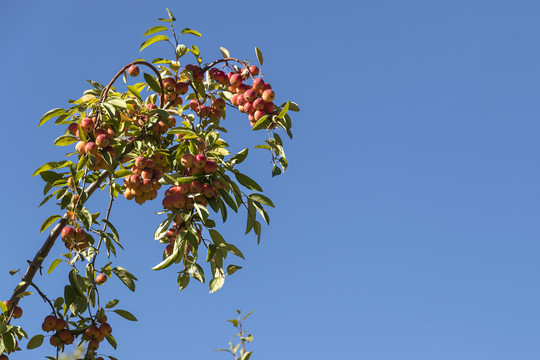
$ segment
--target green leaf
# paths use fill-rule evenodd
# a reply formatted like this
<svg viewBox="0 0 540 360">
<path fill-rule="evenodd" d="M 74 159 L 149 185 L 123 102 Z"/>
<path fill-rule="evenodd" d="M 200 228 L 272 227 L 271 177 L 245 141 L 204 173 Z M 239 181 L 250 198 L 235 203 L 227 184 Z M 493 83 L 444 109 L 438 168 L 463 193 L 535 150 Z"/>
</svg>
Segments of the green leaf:
<svg viewBox="0 0 540 360">
<path fill-rule="evenodd" d="M 47 274 L 48 274 L 52 273 L 57 266 L 62 262 L 62 259 L 55 259 L 51 264 L 47 272 Z"/>
<path fill-rule="evenodd" d="M 171 21 L 176 21 L 176 19 L 173 15 L 171 11 L 167 8 L 166 9 L 166 10 L 168 14 Z"/>
<path fill-rule="evenodd" d="M 299 105 L 293 102 L 289 102 L 289 110 L 295 112 L 299 112 L 300 110 L 299 106 L 297 106 Z"/>
<path fill-rule="evenodd" d="M 117 266 L 117 267 L 113 268 L 112 270 L 115 275 L 132 291 L 135 291 L 135 285 L 134 280 L 138 280 L 135 276 L 125 269 Z"/>
<path fill-rule="evenodd" d="M 115 339 L 112 335 L 108 335 L 107 334 L 106 339 L 112 347 L 116 350 L 117 348 L 117 343 Z"/>
<path fill-rule="evenodd" d="M 260 65 L 263 65 L 263 56 L 261 50 L 257 47 L 255 47 L 255 49 L 256 55 Z"/>
<path fill-rule="evenodd" d="M 161 270 L 168 267 L 169 266 L 177 259 L 180 253 L 177 246 L 175 246 L 172 254 L 165 259 L 160 263 L 152 268 L 152 270 Z"/>
<path fill-rule="evenodd" d="M 189 28 L 184 28 L 181 32 L 181 34 L 191 34 L 199 37 L 203 36 L 197 31 Z"/>
<path fill-rule="evenodd" d="M 221 234 L 218 231 L 211 229 L 209 231 L 210 237 L 211 235 L 212 240 L 215 245 L 226 244 L 225 240 L 224 239 Z"/>
<path fill-rule="evenodd" d="M 210 281 L 209 286 L 210 293 L 213 293 L 219 290 L 223 285 L 225 281 L 225 278 L 221 277 L 217 277 L 215 278 L 214 278 Z"/>
<path fill-rule="evenodd" d="M 44 339 L 44 335 L 40 334 L 36 335 L 30 339 L 27 345 L 27 349 L 34 349 L 42 345 Z"/>
<path fill-rule="evenodd" d="M 287 102 L 280 112 L 278 116 L 279 119 L 282 119 L 286 114 L 289 108 L 289 102 Z"/>
<path fill-rule="evenodd" d="M 61 161 L 59 162 L 51 162 L 44 164 L 37 169 L 36 169 L 32 175 L 33 176 L 40 174 L 41 172 L 53 169 L 58 169 L 69 166 L 73 163 L 70 161 Z"/>
<path fill-rule="evenodd" d="M 49 120 L 55 117 L 66 114 L 65 110 L 60 108 L 56 108 L 49 111 L 42 116 L 39 122 L 38 127 L 39 127 Z"/>
<path fill-rule="evenodd" d="M 153 91 L 159 94 L 161 93 L 161 88 L 158 81 L 157 81 L 155 77 L 149 74 L 145 73 L 143 75 L 146 82 Z"/>
<path fill-rule="evenodd" d="M 114 174 L 114 178 L 121 178 L 132 174 L 131 170 L 125 169 L 118 169 Z"/>
<path fill-rule="evenodd" d="M 119 302 L 119 300 L 118 299 L 114 299 L 110 301 L 106 304 L 105 308 L 106 307 L 108 309 L 115 307 Z"/>
<path fill-rule="evenodd" d="M 244 356 L 243 354 L 242 357 L 238 360 L 249 360 L 251 356 L 252 352 L 250 351 L 245 353 L 244 352 Z"/>
<path fill-rule="evenodd" d="M 230 276 L 231 275 L 237 271 L 237 270 L 242 269 L 242 267 L 237 265 L 229 265 L 227 268 L 227 272 Z"/>
<path fill-rule="evenodd" d="M 248 148 L 245 148 L 230 158 L 228 161 L 231 165 L 239 164 L 243 162 L 246 158 L 248 154 Z"/>
<path fill-rule="evenodd" d="M 227 242 L 224 246 L 226 250 L 227 250 L 231 253 L 245 260 L 245 258 L 243 254 L 235 245 L 228 243 Z"/>
<path fill-rule="evenodd" d="M 271 123 L 271 120 L 269 116 L 267 115 L 264 116 L 256 122 L 252 129 L 254 131 L 255 131 L 267 128 Z"/>
<path fill-rule="evenodd" d="M 113 105 L 113 106 L 118 108 L 125 109 L 127 106 L 126 101 L 118 97 L 109 97 L 106 102 L 107 103 Z"/>
<path fill-rule="evenodd" d="M 181 134 L 185 135 L 181 138 L 184 139 L 190 139 L 199 137 L 193 130 L 183 127 L 179 127 L 171 129 L 166 133 L 171 134 Z"/>
<path fill-rule="evenodd" d="M 117 309 L 112 311 L 124 318 L 130 321 L 137 321 L 137 318 L 129 312 L 125 310 L 123 310 Z"/>
<path fill-rule="evenodd" d="M 41 226 L 40 230 L 40 234 L 41 233 L 56 221 L 58 219 L 62 217 L 59 215 L 51 215 L 45 220 Z"/>
<path fill-rule="evenodd" d="M 226 190 L 222 189 L 218 189 L 218 191 L 225 203 L 236 212 L 238 212 L 238 207 L 236 203 L 230 194 Z"/>
<path fill-rule="evenodd" d="M 83 207 L 80 211 L 79 213 L 79 217 L 84 226 L 88 229 L 92 225 L 93 221 L 92 215 L 91 214 L 87 208 Z"/>
<path fill-rule="evenodd" d="M 74 143 L 78 141 L 78 140 L 75 136 L 69 135 L 63 135 L 59 137 L 54 141 L 54 145 L 59 146 L 66 146 Z"/>
<path fill-rule="evenodd" d="M 252 179 L 246 175 L 243 174 L 237 171 L 234 172 L 235 176 L 239 183 L 247 188 L 251 190 L 258 191 L 263 191 L 261 187 Z"/>
<path fill-rule="evenodd" d="M 179 275 L 177 280 L 179 288 L 180 292 L 181 291 L 187 287 L 190 281 L 190 276 L 187 274 L 183 274 Z"/>
<path fill-rule="evenodd" d="M 137 87 L 136 86 L 128 85 L 127 86 L 128 90 L 134 95 L 141 101 L 143 101 L 143 100 Z"/>
<path fill-rule="evenodd" d="M 169 39 L 167 36 L 163 35 L 157 35 L 150 38 L 149 38 L 142 43 L 140 47 L 140 51 L 141 51 L 148 46 L 157 42 L 164 41 L 168 41 Z"/>
<path fill-rule="evenodd" d="M 248 196 L 253 200 L 265 205 L 272 207 L 275 207 L 272 201 L 267 197 L 261 194 L 254 193 Z"/>
<path fill-rule="evenodd" d="M 144 36 L 150 35 L 155 33 L 168 30 L 168 28 L 164 26 L 154 26 L 147 30 L 143 35 Z"/>
<path fill-rule="evenodd" d="M 3 313 L 7 315 L 8 309 L 6 305 L 2 302 L 0 302 L 0 307 L 1 313 Z"/>
</svg>

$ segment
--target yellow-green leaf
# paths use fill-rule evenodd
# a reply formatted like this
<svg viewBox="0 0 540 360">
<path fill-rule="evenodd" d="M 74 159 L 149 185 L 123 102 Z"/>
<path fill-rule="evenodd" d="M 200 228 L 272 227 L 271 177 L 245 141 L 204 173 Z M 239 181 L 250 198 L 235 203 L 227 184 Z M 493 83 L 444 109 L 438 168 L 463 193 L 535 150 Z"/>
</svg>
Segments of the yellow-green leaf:
<svg viewBox="0 0 540 360">
<path fill-rule="evenodd" d="M 154 43 L 161 41 L 168 41 L 169 39 L 167 36 L 163 35 L 156 35 L 146 40 L 142 43 L 140 47 L 140 51 L 141 51 L 148 46 Z"/>
</svg>

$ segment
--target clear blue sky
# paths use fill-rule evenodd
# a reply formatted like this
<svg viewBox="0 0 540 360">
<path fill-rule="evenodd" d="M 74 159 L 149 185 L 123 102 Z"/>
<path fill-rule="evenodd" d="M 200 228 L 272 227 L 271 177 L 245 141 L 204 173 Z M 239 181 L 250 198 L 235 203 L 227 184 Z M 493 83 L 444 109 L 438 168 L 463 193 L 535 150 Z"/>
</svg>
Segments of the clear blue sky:
<svg viewBox="0 0 540 360">
<path fill-rule="evenodd" d="M 243 168 L 255 175 L 276 205 L 259 247 L 252 236 L 243 237 L 243 219 L 225 226 L 224 236 L 246 251 L 247 261 L 236 262 L 245 268 L 230 278 L 222 291 L 209 296 L 207 287 L 195 284 L 179 294 L 172 269 L 156 273 L 149 269 L 159 261 L 161 248 L 151 238 L 160 217 L 153 214 L 159 204 L 139 206 L 120 200 L 111 214 L 127 250 L 117 261 L 140 278 L 135 295 L 121 288 L 118 280 L 107 282 L 106 295 L 113 297 L 113 284 L 118 285 L 120 305 L 140 318 L 138 324 L 110 315 L 113 332 L 119 342 L 118 359 L 228 359 L 225 354 L 211 352 L 226 345 L 234 330 L 226 321 L 237 309 L 256 311 L 246 325 L 255 335 L 253 359 L 495 360 L 540 358 L 539 222 L 540 92 L 540 4 L 536 1 L 336 1 L 321 4 L 312 1 L 232 2 L 96 1 L 5 2 L 0 15 L 1 73 L 0 101 L 3 121 L 0 221 L 3 231 L 0 250 L 0 298 L 8 297 L 16 282 L 6 270 L 25 266 L 45 238 L 38 231 L 43 219 L 59 211 L 52 204 L 38 209 L 44 183 L 30 174 L 42 163 L 62 158 L 65 149 L 53 148 L 52 141 L 64 130 L 49 124 L 37 129 L 38 118 L 51 108 L 67 106 L 67 98 L 78 98 L 87 87 L 86 78 L 106 83 L 122 65 L 140 57 L 151 59 L 170 55 L 165 45 L 138 52 L 143 32 L 170 8 L 179 20 L 178 27 L 191 27 L 204 33 L 198 45 L 207 61 L 220 57 L 219 46 L 227 47 L 234 56 L 254 59 L 254 45 L 263 49 L 266 77 L 277 91 L 277 98 L 298 101 L 303 111 L 293 117 L 295 139 L 286 143 L 290 168 L 285 175 L 271 179 L 266 154 L 256 152 Z M 22 323 L 32 335 L 49 309 L 39 298 L 25 300 Z M 248 132 L 244 116 L 239 116 L 230 143 L 259 143 L 261 134 Z M 58 268 L 53 275 L 38 280 L 46 292 L 58 297 L 67 275 Z M 49 346 L 15 355 L 13 359 L 36 359 L 53 350 Z M 51 252 L 58 254 L 64 251 L 58 243 Z"/>
</svg>

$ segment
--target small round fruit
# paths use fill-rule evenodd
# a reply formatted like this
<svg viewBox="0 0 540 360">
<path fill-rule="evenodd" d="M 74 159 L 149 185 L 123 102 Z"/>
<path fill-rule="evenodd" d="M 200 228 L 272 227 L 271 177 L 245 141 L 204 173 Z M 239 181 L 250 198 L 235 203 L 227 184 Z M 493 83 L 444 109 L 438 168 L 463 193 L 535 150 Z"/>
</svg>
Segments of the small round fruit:
<svg viewBox="0 0 540 360">
<path fill-rule="evenodd" d="M 128 73 L 130 76 L 135 77 L 139 75 L 140 71 L 137 65 L 131 65 L 128 69 Z"/>
<path fill-rule="evenodd" d="M 42 329 L 47 332 L 55 330 L 56 325 L 58 320 L 54 315 L 49 315 L 47 316 L 46 316 L 42 324 Z"/>
<path fill-rule="evenodd" d="M 96 284 L 99 285 L 103 285 L 107 280 L 107 276 L 104 274 L 98 274 L 96 277 Z"/>
<path fill-rule="evenodd" d="M 259 73 L 259 68 L 257 66 L 253 65 L 249 67 L 249 72 L 250 72 L 252 76 L 257 76 Z"/>
<path fill-rule="evenodd" d="M 94 121 L 90 118 L 86 118 L 82 120 L 81 121 L 81 127 L 86 133 L 90 133 L 93 132 L 94 128 Z"/>
</svg>

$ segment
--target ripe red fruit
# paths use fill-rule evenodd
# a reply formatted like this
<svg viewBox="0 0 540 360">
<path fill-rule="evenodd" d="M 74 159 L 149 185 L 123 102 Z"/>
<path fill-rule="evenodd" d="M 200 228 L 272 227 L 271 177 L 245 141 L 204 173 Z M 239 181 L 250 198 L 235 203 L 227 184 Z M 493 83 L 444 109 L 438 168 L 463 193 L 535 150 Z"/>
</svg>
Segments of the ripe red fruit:
<svg viewBox="0 0 540 360">
<path fill-rule="evenodd" d="M 96 284 L 98 285 L 100 285 L 104 284 L 107 280 L 107 276 L 104 274 L 98 274 L 96 277 Z"/>
<path fill-rule="evenodd" d="M 172 254 L 174 250 L 173 246 L 170 244 L 166 246 L 165 250 L 165 254 L 168 256 L 172 255 Z"/>
<path fill-rule="evenodd" d="M 253 105 L 254 104 L 250 102 L 246 102 L 243 106 L 243 110 L 245 113 L 252 114 L 257 110 Z"/>
<path fill-rule="evenodd" d="M 194 111 L 198 111 L 199 105 L 198 101 L 196 99 L 192 99 L 189 104 L 190 108 Z"/>
<path fill-rule="evenodd" d="M 265 101 L 261 98 L 257 98 L 253 103 L 253 107 L 258 110 L 262 110 L 264 109 Z"/>
<path fill-rule="evenodd" d="M 270 113 L 274 111 L 275 106 L 273 102 L 266 102 L 263 109 L 266 113 Z"/>
<path fill-rule="evenodd" d="M 172 197 L 168 196 L 165 196 L 162 202 L 163 207 L 166 209 L 172 210 L 174 207 L 172 201 Z"/>
<path fill-rule="evenodd" d="M 146 167 L 147 163 L 147 159 L 143 156 L 140 156 L 136 158 L 135 162 L 135 166 L 140 169 L 144 169 Z"/>
<path fill-rule="evenodd" d="M 100 323 L 106 323 L 107 321 L 107 316 L 105 315 L 100 316 L 102 317 L 95 319 Z"/>
<path fill-rule="evenodd" d="M 243 80 L 240 74 L 233 74 L 230 78 L 230 84 L 233 86 L 237 87 L 241 84 Z"/>
<path fill-rule="evenodd" d="M 96 139 L 96 143 L 99 147 L 103 148 L 107 148 L 105 147 L 109 146 L 109 138 L 107 134 L 99 134 Z"/>
<path fill-rule="evenodd" d="M 70 226 L 66 226 L 62 229 L 61 234 L 63 241 L 72 240 L 75 238 L 75 230 Z"/>
<path fill-rule="evenodd" d="M 263 88 L 265 83 L 263 79 L 261 78 L 257 78 L 253 80 L 253 83 L 252 88 L 257 92 L 261 92 Z"/>
<path fill-rule="evenodd" d="M 11 311 L 13 306 L 11 301 L 10 300 L 6 300 L 4 301 L 3 302 L 6 307 L 7 307 L 8 311 Z"/>
<path fill-rule="evenodd" d="M 90 118 L 86 118 L 82 120 L 81 119 L 81 124 L 80 124 L 83 131 L 84 131 L 87 133 L 91 133 L 94 129 L 94 121 Z"/>
<path fill-rule="evenodd" d="M 217 169 L 218 167 L 216 162 L 212 160 L 207 160 L 206 164 L 204 166 L 204 172 L 208 174 L 214 173 Z"/>
<path fill-rule="evenodd" d="M 249 67 L 249 72 L 250 72 L 252 76 L 257 76 L 259 73 L 259 68 L 257 66 L 253 65 Z"/>
<path fill-rule="evenodd" d="M 241 84 L 237 87 L 236 92 L 239 94 L 244 94 L 249 88 L 249 86 L 245 84 Z"/>
<path fill-rule="evenodd" d="M 257 96 L 256 92 L 252 89 L 248 89 L 244 94 L 244 98 L 249 102 L 253 102 L 257 97 Z"/>
<path fill-rule="evenodd" d="M 190 192 L 193 193 L 198 193 L 202 192 L 204 184 L 199 181 L 195 180 L 190 185 Z"/>
<path fill-rule="evenodd" d="M 77 123 L 73 123 L 68 126 L 68 130 L 72 136 L 73 135 L 76 136 L 78 132 L 78 125 Z"/>
<path fill-rule="evenodd" d="M 91 154 L 95 156 L 97 155 L 98 151 L 98 145 L 94 142 L 87 142 L 85 146 L 85 153 L 87 154 Z"/>
<path fill-rule="evenodd" d="M 0 356 L 0 360 L 9 360 L 8 356 L 5 354 L 1 354 Z"/>
<path fill-rule="evenodd" d="M 134 77 L 138 76 L 140 71 L 137 65 L 131 65 L 128 69 L 128 74 L 133 77 Z"/>
<path fill-rule="evenodd" d="M 172 203 L 175 208 L 179 209 L 184 207 L 186 202 L 186 198 L 184 195 L 180 194 L 175 194 L 172 198 Z"/>
<path fill-rule="evenodd" d="M 184 195 L 188 193 L 190 188 L 189 184 L 180 184 L 175 187 L 176 189 L 176 193 L 183 194 L 185 194 Z"/>
<path fill-rule="evenodd" d="M 258 121 L 259 120 L 267 114 L 262 110 L 258 110 L 254 113 L 254 117 L 255 121 Z"/>
<path fill-rule="evenodd" d="M 231 98 L 231 102 L 234 106 L 238 106 L 238 102 L 237 101 L 239 94 L 234 94 Z"/>
<path fill-rule="evenodd" d="M 141 176 L 143 179 L 147 179 L 151 180 L 153 177 L 153 171 L 149 169 L 145 169 L 141 171 Z"/>
<path fill-rule="evenodd" d="M 212 186 L 208 184 L 204 184 L 203 186 L 203 190 L 202 191 L 204 196 L 208 198 L 210 198 L 214 196 L 215 192 Z"/>
<path fill-rule="evenodd" d="M 146 104 L 146 109 L 149 111 L 156 110 L 158 108 L 156 104 L 151 103 L 147 103 L 149 104 Z"/>
<path fill-rule="evenodd" d="M 59 331 L 58 335 L 61 341 L 65 343 L 69 341 L 69 340 L 72 335 L 70 330 L 66 329 Z"/>
<path fill-rule="evenodd" d="M 222 114 L 220 110 L 213 108 L 211 108 L 209 114 L 210 119 L 213 120 L 219 120 L 221 118 Z"/>
<path fill-rule="evenodd" d="M 206 164 L 207 160 L 206 156 L 203 154 L 197 154 L 193 162 L 193 165 L 198 168 L 204 168 L 205 164 Z"/>
</svg>

